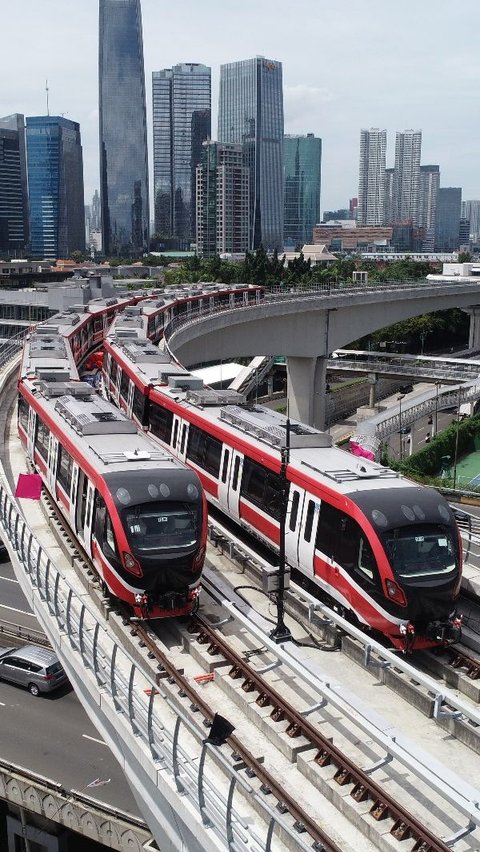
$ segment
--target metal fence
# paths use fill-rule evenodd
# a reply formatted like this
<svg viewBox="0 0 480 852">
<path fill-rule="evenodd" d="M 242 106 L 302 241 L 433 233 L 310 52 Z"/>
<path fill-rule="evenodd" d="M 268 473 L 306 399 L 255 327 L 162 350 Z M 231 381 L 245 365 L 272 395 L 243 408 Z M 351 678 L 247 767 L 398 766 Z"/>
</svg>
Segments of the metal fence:
<svg viewBox="0 0 480 852">
<path fill-rule="evenodd" d="M 173 782 L 180 797 L 187 797 L 197 814 L 200 823 L 211 831 L 212 848 L 263 850 L 270 852 L 272 845 L 271 829 L 275 824 L 283 834 L 289 836 L 298 850 L 311 850 L 311 843 L 302 840 L 290 821 L 266 801 L 266 797 L 239 772 L 227 747 L 224 751 L 205 741 L 205 727 L 195 721 L 176 698 L 157 683 L 154 675 L 144 670 L 115 639 L 96 613 L 93 604 L 87 604 L 41 546 L 18 509 L 7 487 L 0 480 L 0 523 L 3 533 L 14 549 L 28 588 L 33 589 L 36 600 L 54 635 L 67 639 L 70 650 L 76 658 L 75 666 L 86 680 L 88 672 L 94 677 L 98 688 L 111 699 L 116 713 L 123 721 L 123 740 L 135 740 L 134 749 L 141 743 L 143 755 L 148 754 L 154 770 L 162 769 L 158 776 L 166 774 Z M 218 770 L 223 775 L 223 784 L 219 784 Z M 144 813 L 145 818 L 149 823 L 149 813 Z"/>
</svg>

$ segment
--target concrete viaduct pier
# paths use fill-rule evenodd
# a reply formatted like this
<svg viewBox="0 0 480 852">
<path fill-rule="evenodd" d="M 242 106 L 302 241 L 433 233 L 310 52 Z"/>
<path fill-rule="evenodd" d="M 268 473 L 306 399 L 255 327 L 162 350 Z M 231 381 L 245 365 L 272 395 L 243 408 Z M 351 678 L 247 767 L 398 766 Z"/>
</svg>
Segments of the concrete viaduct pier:
<svg viewBox="0 0 480 852">
<path fill-rule="evenodd" d="M 203 361 L 218 361 L 255 354 L 286 356 L 287 365 L 289 413 L 291 417 L 322 429 L 325 424 L 325 378 L 329 353 L 356 339 L 397 322 L 411 317 L 456 307 L 466 309 L 471 317 L 471 342 L 480 348 L 480 299 L 477 282 L 448 283 L 427 281 L 393 283 L 374 286 L 339 286 L 310 291 L 267 296 L 265 301 L 240 311 L 224 310 L 212 316 L 200 317 L 170 329 L 169 345 L 183 364 L 189 366 L 198 363 L 200 351 Z"/>
</svg>

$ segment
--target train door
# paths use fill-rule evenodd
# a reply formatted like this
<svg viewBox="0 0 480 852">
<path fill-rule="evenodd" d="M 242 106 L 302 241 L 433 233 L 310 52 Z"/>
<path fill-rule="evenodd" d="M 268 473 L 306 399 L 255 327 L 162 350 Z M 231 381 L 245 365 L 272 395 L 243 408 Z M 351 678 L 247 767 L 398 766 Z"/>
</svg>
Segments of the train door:
<svg viewBox="0 0 480 852">
<path fill-rule="evenodd" d="M 178 431 L 177 440 L 177 454 L 185 463 L 186 459 L 186 453 L 188 442 L 188 423 L 179 419 Z"/>
<path fill-rule="evenodd" d="M 36 413 L 34 409 L 30 406 L 28 415 L 27 432 L 27 453 L 29 458 L 33 463 L 34 457 L 34 445 L 35 441 L 36 419 Z"/>
<path fill-rule="evenodd" d="M 313 576 L 314 570 L 314 559 L 316 531 L 320 506 L 319 501 L 314 499 L 303 490 L 292 484 L 290 488 L 287 509 L 285 529 L 285 551 L 286 561 L 293 567 L 301 570 L 308 575 Z"/>
<path fill-rule="evenodd" d="M 57 438 L 52 434 L 50 434 L 48 457 L 47 464 L 47 481 L 48 487 L 52 495 L 56 495 L 56 481 L 58 462 L 59 443 Z"/>
<path fill-rule="evenodd" d="M 178 448 L 180 447 L 181 439 L 181 432 L 182 422 L 181 418 L 174 414 L 172 426 L 171 449 L 174 454 L 178 456 Z"/>
<path fill-rule="evenodd" d="M 76 494 L 75 509 L 75 529 L 79 537 L 83 542 L 86 551 L 90 554 L 91 550 L 91 543 L 92 521 L 94 494 L 94 488 L 83 471 L 84 470 L 78 469 L 78 482 Z"/>
<path fill-rule="evenodd" d="M 240 518 L 240 492 L 242 477 L 244 455 L 233 449 L 230 448 L 229 451 L 231 455 L 230 464 L 230 473 L 227 479 L 227 502 L 226 506 L 231 517 L 237 520 Z"/>
<path fill-rule="evenodd" d="M 128 392 L 127 403 L 127 413 L 128 417 L 132 418 L 133 403 L 135 387 L 135 383 L 131 380 L 130 380 Z"/>
</svg>

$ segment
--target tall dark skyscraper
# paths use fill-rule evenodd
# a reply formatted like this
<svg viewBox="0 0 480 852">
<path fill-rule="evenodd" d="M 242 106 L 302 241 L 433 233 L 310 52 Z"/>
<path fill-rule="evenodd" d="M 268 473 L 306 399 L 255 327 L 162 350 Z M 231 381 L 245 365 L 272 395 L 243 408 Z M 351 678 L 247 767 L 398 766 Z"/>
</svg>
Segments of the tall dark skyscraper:
<svg viewBox="0 0 480 852">
<path fill-rule="evenodd" d="M 34 256 L 44 258 L 67 258 L 74 251 L 85 251 L 83 167 L 80 127 L 78 123 L 58 116 L 26 117 L 26 128 L 28 176 L 31 225 L 31 249 Z"/>
<path fill-rule="evenodd" d="M 202 157 L 202 143 L 211 137 L 211 68 L 195 63 L 184 63 L 152 74 L 153 103 L 153 141 L 155 224 L 156 233 L 165 239 L 174 240 L 178 248 L 188 248 L 195 237 L 195 196 L 196 168 Z"/>
<path fill-rule="evenodd" d="M 280 62 L 260 57 L 221 65 L 218 128 L 219 142 L 243 143 L 246 161 L 250 169 L 250 218 L 251 232 L 249 249 L 256 249 L 261 245 L 266 249 L 283 249 L 284 195 L 283 159 L 284 127 L 282 68 Z"/>
<path fill-rule="evenodd" d="M 148 170 L 145 89 L 141 11 L 140 0 L 100 0 L 99 33 L 99 98 L 100 120 L 100 165 L 103 249 L 106 255 L 135 255 L 148 250 L 149 234 Z"/>
<path fill-rule="evenodd" d="M 435 223 L 435 251 L 452 252 L 457 250 L 460 245 L 460 227 L 462 191 L 461 187 L 447 187 L 438 189 Z"/>
<path fill-rule="evenodd" d="M 0 119 L 0 251 L 6 256 L 16 256 L 24 254 L 29 242 L 29 220 L 24 117 L 18 113 Z"/>
<path fill-rule="evenodd" d="M 311 133 L 304 136 L 286 135 L 284 139 L 285 177 L 284 244 L 290 246 L 302 245 L 311 243 L 313 239 L 313 228 L 320 220 L 321 158 L 322 140 Z"/>
</svg>

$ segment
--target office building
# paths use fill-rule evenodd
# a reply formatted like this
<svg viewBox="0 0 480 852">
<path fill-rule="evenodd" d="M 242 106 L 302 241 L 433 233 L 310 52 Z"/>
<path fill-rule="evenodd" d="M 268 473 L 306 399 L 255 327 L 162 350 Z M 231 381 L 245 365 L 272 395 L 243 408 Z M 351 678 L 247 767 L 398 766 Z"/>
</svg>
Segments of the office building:
<svg viewBox="0 0 480 852">
<path fill-rule="evenodd" d="M 459 246 L 468 248 L 470 243 L 470 219 L 461 217 L 459 225 Z"/>
<path fill-rule="evenodd" d="M 27 162 L 31 231 L 31 250 L 34 257 L 45 258 L 67 258 L 75 251 L 85 252 L 84 194 L 83 181 L 83 161 L 79 123 L 57 116 L 41 116 L 26 118 Z"/>
<path fill-rule="evenodd" d="M 158 238 L 170 241 L 169 246 L 187 250 L 195 239 L 195 203 L 196 169 L 201 159 L 203 142 L 211 137 L 211 69 L 205 65 L 194 63 L 184 63 L 152 74 L 153 105 L 153 143 L 155 231 Z"/>
<path fill-rule="evenodd" d="M 106 255 L 138 255 L 149 249 L 149 206 L 145 91 L 142 28 L 140 0 L 100 0 L 99 31 L 99 98 L 101 207 L 103 250 Z"/>
<path fill-rule="evenodd" d="M 480 239 L 480 200 L 469 200 L 462 202 L 462 218 L 470 220 L 470 240 L 475 243 L 478 243 Z"/>
<path fill-rule="evenodd" d="M 369 130 L 361 130 L 360 145 L 359 183 L 357 214 L 357 225 L 362 226 L 370 226 L 376 227 L 384 225 L 385 183 L 386 151 L 387 136 L 386 130 L 380 130 L 376 127 Z"/>
<path fill-rule="evenodd" d="M 249 248 L 254 250 L 261 245 L 266 249 L 283 249 L 284 188 L 283 163 L 284 126 L 282 68 L 280 62 L 260 57 L 221 65 L 218 128 L 218 141 L 245 145 L 245 157 L 250 169 L 250 229 Z"/>
<path fill-rule="evenodd" d="M 392 245 L 393 230 L 392 226 L 374 227 L 356 225 L 354 221 L 342 221 L 316 226 L 313 230 L 313 244 L 325 245 L 330 251 L 365 252 L 389 251 Z"/>
<path fill-rule="evenodd" d="M 29 219 L 24 116 L 19 114 L 14 114 L 0 119 L 0 251 L 4 257 L 13 257 L 24 254 L 29 245 Z"/>
<path fill-rule="evenodd" d="M 434 251 L 435 239 L 435 223 L 438 193 L 440 182 L 440 169 L 438 165 L 422 165 L 420 169 L 419 221 L 419 225 L 423 232 L 422 250 L 430 252 Z"/>
<path fill-rule="evenodd" d="M 420 165 L 422 136 L 421 131 L 408 130 L 396 133 L 395 156 L 395 162 L 393 176 L 393 205 L 391 222 L 405 222 L 409 221 L 416 227 L 419 223 L 420 181 Z"/>
<path fill-rule="evenodd" d="M 321 164 L 322 140 L 310 133 L 305 136 L 284 135 L 284 160 L 285 174 L 284 207 L 284 245 L 294 248 L 298 245 L 310 244 L 312 240 L 313 228 L 320 220 Z"/>
<path fill-rule="evenodd" d="M 439 188 L 438 192 L 435 225 L 435 251 L 452 252 L 458 250 L 460 243 L 460 237 L 461 199 L 462 190 L 458 187 L 450 187 L 446 188 Z"/>
<path fill-rule="evenodd" d="M 248 250 L 249 230 L 249 169 L 244 162 L 243 146 L 225 143 L 204 142 L 201 163 L 197 166 L 196 213 L 196 233 L 197 251 L 200 256 L 205 257 L 227 253 L 232 254 L 243 254 Z"/>
</svg>

